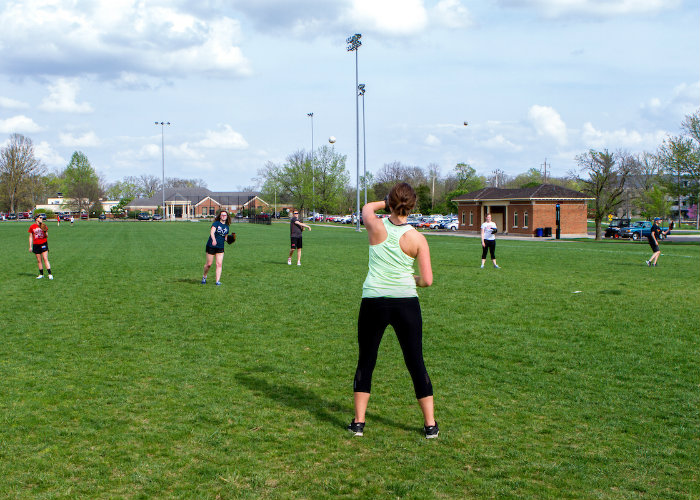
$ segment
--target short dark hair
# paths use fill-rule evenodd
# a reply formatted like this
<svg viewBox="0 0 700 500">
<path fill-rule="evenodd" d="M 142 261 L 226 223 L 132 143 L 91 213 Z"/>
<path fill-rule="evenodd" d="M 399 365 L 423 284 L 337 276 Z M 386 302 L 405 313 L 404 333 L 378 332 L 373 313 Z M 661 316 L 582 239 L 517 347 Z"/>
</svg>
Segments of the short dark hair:
<svg viewBox="0 0 700 500">
<path fill-rule="evenodd" d="M 388 197 L 388 203 L 391 210 L 401 216 L 408 216 L 415 206 L 416 202 L 416 195 L 415 191 L 408 183 L 402 182 L 393 186 L 389 192 Z"/>
</svg>

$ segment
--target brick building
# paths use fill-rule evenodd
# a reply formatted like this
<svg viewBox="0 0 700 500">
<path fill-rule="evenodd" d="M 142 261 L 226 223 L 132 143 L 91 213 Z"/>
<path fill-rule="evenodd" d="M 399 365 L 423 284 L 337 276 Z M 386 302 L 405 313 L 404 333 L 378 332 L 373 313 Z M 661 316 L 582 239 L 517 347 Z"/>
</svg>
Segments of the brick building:
<svg viewBox="0 0 700 500">
<path fill-rule="evenodd" d="M 257 192 L 213 192 L 205 188 L 171 188 L 165 190 L 165 218 L 182 218 L 187 219 L 212 216 L 220 209 L 227 209 L 233 216 L 242 210 L 253 209 L 265 211 L 269 211 L 269 205 L 259 197 Z M 152 198 L 144 199 L 134 199 L 125 207 L 129 210 L 141 211 L 153 213 L 163 204 L 163 192 L 157 191 Z"/>
<path fill-rule="evenodd" d="M 459 196 L 452 200 L 458 205 L 458 221 L 460 230 L 479 231 L 487 213 L 491 213 L 493 220 L 501 233 L 528 236 L 536 236 L 540 228 L 545 235 L 556 234 L 556 204 L 560 205 L 560 228 L 562 237 L 583 237 L 587 235 L 587 201 L 591 199 L 584 194 L 567 188 L 548 184 L 538 186 L 516 189 L 485 188 Z"/>
</svg>

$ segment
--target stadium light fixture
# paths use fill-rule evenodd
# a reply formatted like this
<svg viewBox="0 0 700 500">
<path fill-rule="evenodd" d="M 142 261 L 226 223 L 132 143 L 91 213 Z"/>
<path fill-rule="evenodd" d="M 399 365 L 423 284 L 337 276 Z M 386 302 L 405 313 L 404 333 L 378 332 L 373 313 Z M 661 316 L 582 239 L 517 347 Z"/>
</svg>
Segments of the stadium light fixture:
<svg viewBox="0 0 700 500">
<path fill-rule="evenodd" d="M 356 218 L 356 231 L 361 231 L 360 226 L 360 204 L 359 181 L 359 95 L 357 91 L 359 87 L 358 76 L 358 50 L 362 43 L 360 40 L 362 35 L 360 34 L 356 34 L 346 39 L 347 44 L 347 51 L 355 51 L 355 77 L 356 75 L 355 84 L 356 110 L 356 193 Z"/>
<path fill-rule="evenodd" d="M 164 173 L 165 169 L 164 150 L 164 126 L 166 125 L 170 126 L 170 122 L 166 122 L 162 121 L 160 122 L 156 121 L 155 124 L 161 126 L 161 136 L 162 164 L 162 214 L 163 216 L 162 221 L 166 221 L 165 199 L 164 193 L 165 187 L 165 180 Z"/>
</svg>

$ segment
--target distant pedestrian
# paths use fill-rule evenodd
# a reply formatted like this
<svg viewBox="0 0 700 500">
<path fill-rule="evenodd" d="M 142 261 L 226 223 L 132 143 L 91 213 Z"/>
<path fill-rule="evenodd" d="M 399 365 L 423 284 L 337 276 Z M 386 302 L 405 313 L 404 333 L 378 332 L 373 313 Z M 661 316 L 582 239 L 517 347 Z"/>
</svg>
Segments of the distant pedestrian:
<svg viewBox="0 0 700 500">
<path fill-rule="evenodd" d="M 57 227 L 60 227 L 60 214 L 57 214 Z"/>
<path fill-rule="evenodd" d="M 658 259 L 661 253 L 659 245 L 659 241 L 661 234 L 667 235 L 670 229 L 666 231 L 662 231 L 659 225 L 662 218 L 656 217 L 651 228 L 647 238 L 653 253 L 649 260 L 645 261 L 648 267 L 656 267 Z"/>
<path fill-rule="evenodd" d="M 290 221 L 290 232 L 291 246 L 288 258 L 288 265 L 292 265 L 292 256 L 294 251 L 297 250 L 297 266 L 301 266 L 302 235 L 304 229 L 311 231 L 311 227 L 309 225 L 302 223 L 299 219 L 299 212 L 295 210 Z"/>
<path fill-rule="evenodd" d="M 72 227 L 74 223 L 74 218 L 72 214 L 70 217 L 70 223 Z"/>
<path fill-rule="evenodd" d="M 38 214 L 35 218 L 35 222 L 28 228 L 29 238 L 29 251 L 34 253 L 36 257 L 39 273 L 36 279 L 41 279 L 44 277 L 42 263 L 42 259 L 48 274 L 49 279 L 53 281 L 53 276 L 51 271 L 51 267 L 48 258 L 48 246 L 47 239 L 48 228 L 43 221 L 42 215 Z"/>
<path fill-rule="evenodd" d="M 482 253 L 481 268 L 484 268 L 487 252 L 490 252 L 490 255 L 494 268 L 499 268 L 496 261 L 495 252 L 496 242 L 495 235 L 497 231 L 497 226 L 492 220 L 490 212 L 486 216 L 486 221 L 481 226 L 481 235 Z"/>
<path fill-rule="evenodd" d="M 222 270 L 226 238 L 229 232 L 229 226 L 231 222 L 230 216 L 226 210 L 221 210 L 216 216 L 210 230 L 210 234 L 205 247 L 206 259 L 201 284 L 206 284 L 208 272 L 215 260 L 216 262 L 216 286 L 221 285 L 220 281 Z"/>
</svg>

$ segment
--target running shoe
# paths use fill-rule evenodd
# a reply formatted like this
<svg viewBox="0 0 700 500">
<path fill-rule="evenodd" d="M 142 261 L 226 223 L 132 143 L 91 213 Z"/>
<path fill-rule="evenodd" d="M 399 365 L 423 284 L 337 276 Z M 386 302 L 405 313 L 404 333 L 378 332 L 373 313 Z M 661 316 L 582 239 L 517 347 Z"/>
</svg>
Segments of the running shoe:
<svg viewBox="0 0 700 500">
<path fill-rule="evenodd" d="M 220 286 L 223 284 L 219 281 L 218 280 L 215 284 L 217 285 L 215 286 Z"/>
<path fill-rule="evenodd" d="M 438 424 L 436 421 L 434 426 L 424 426 L 424 430 L 426 439 L 438 438 L 439 432 Z"/>
<path fill-rule="evenodd" d="M 54 279 L 52 274 L 49 274 L 48 278 L 50 279 L 48 280 L 52 280 Z"/>
<path fill-rule="evenodd" d="M 483 264 L 479 267 L 483 269 L 484 268 L 484 264 Z"/>
<path fill-rule="evenodd" d="M 501 267 L 499 266 L 495 264 L 494 263 L 494 268 L 498 269 Z"/>
<path fill-rule="evenodd" d="M 297 262 L 297 266 L 301 266 L 301 262 Z"/>
<path fill-rule="evenodd" d="M 206 277 L 203 277 L 201 281 L 201 285 L 202 283 L 203 285 L 206 284 L 207 280 Z"/>
<path fill-rule="evenodd" d="M 292 263 L 291 258 L 289 258 L 288 261 L 288 265 L 291 265 Z"/>
<path fill-rule="evenodd" d="M 362 437 L 363 436 L 363 432 L 365 425 L 365 423 L 356 423 L 354 419 L 354 417 L 351 422 L 348 426 L 347 429 L 354 434 L 354 436 Z"/>
<path fill-rule="evenodd" d="M 645 260 L 645 262 L 648 267 L 651 267 L 651 262 L 647 260 L 646 262 Z"/>
<path fill-rule="evenodd" d="M 44 277 L 43 275 L 39 275 L 35 278 L 38 279 L 43 279 Z"/>
</svg>

